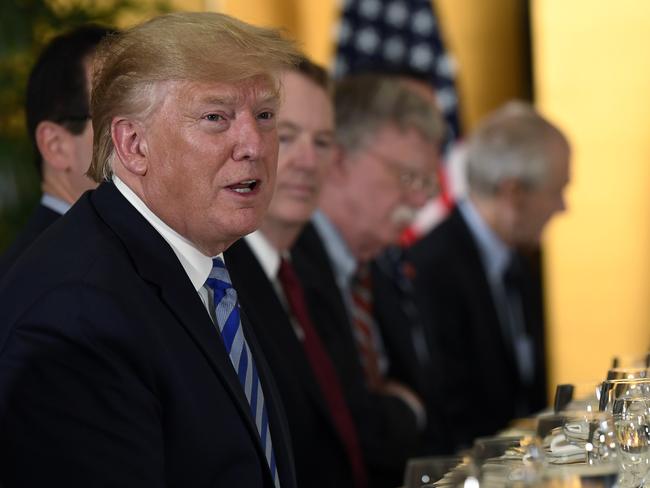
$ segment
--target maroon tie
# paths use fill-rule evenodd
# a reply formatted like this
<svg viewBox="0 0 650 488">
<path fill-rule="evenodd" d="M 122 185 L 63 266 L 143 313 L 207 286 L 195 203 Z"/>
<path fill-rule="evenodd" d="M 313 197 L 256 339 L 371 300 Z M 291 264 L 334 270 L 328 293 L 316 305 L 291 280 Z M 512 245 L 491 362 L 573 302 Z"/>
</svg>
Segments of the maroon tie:
<svg viewBox="0 0 650 488">
<path fill-rule="evenodd" d="M 355 484 L 357 488 L 367 488 L 367 477 L 355 426 L 343 395 L 340 383 L 332 362 L 321 341 L 310 318 L 303 292 L 302 286 L 292 266 L 286 259 L 282 259 L 279 270 L 278 277 L 294 317 L 304 333 L 303 346 L 307 357 L 321 390 L 336 428 L 344 444 L 352 469 Z"/>
</svg>

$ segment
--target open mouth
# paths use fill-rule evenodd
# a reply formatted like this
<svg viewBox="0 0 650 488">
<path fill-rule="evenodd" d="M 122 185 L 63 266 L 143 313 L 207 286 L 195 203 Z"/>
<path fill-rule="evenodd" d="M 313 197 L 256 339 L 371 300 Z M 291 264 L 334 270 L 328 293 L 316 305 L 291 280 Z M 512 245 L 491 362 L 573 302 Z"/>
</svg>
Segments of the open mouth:
<svg viewBox="0 0 650 488">
<path fill-rule="evenodd" d="M 258 180 L 253 179 L 251 180 L 245 180 L 235 184 L 228 186 L 228 188 L 238 193 L 243 194 L 252 192 L 257 188 L 259 184 Z"/>
</svg>

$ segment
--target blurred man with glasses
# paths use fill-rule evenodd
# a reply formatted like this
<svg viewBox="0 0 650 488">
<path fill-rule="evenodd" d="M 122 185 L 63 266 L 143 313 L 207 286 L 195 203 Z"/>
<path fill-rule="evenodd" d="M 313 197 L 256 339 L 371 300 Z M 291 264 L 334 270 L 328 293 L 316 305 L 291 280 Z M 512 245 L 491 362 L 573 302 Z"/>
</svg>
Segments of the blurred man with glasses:
<svg viewBox="0 0 650 488">
<path fill-rule="evenodd" d="M 410 324 L 406 321 L 388 324 L 380 323 L 374 313 L 378 298 L 374 296 L 372 278 L 375 271 L 373 261 L 387 247 L 396 244 L 402 231 L 409 225 L 415 213 L 437 189 L 435 177 L 442 123 L 435 106 L 398 77 L 364 74 L 347 78 L 337 84 L 335 98 L 336 120 L 336 140 L 341 152 L 324 182 L 319 208 L 294 249 L 296 265 L 305 280 L 308 296 L 322 323 L 344 323 L 348 325 L 347 333 L 356 347 L 351 358 L 342 349 L 340 334 L 324 327 L 323 338 L 333 351 L 332 357 L 340 365 L 352 359 L 359 364 L 369 391 L 394 399 L 395 420 L 383 428 L 396 439 L 391 446 L 376 441 L 372 457 L 379 466 L 371 466 L 375 473 L 383 471 L 383 475 L 375 486 L 393 486 L 400 483 L 406 458 L 416 453 L 417 441 L 409 442 L 408 432 L 415 432 L 414 438 L 426 430 L 428 407 L 427 401 L 417 387 L 392 373 L 402 366 L 393 362 L 395 349 L 403 345 L 385 341 L 383 326 L 397 327 L 412 351 Z"/>
<path fill-rule="evenodd" d="M 36 165 L 41 177 L 42 198 L 23 230 L 0 259 L 0 277 L 4 274 L 24 250 L 48 227 L 67 211 L 83 192 L 95 188 L 97 184 L 86 175 L 92 157 L 93 130 L 89 112 L 90 86 L 93 53 L 100 41 L 113 31 L 106 28 L 94 25 L 85 25 L 56 37 L 49 43 L 40 55 L 30 74 L 26 96 L 26 110 L 27 128 L 34 148 Z"/>
</svg>

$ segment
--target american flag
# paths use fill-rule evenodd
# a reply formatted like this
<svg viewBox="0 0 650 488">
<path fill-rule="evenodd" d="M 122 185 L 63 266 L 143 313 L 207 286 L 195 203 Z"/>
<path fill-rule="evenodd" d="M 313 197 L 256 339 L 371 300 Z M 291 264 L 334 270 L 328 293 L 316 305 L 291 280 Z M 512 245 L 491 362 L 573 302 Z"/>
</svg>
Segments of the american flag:
<svg viewBox="0 0 650 488">
<path fill-rule="evenodd" d="M 447 124 L 447 131 L 443 159 L 449 154 L 460 133 L 458 102 L 455 85 L 455 65 L 451 56 L 446 52 L 431 0 L 344 0 L 337 33 L 337 50 L 334 67 L 334 76 L 339 78 L 347 74 L 364 71 L 371 67 L 376 71 L 381 67 L 390 72 L 403 70 L 417 73 L 430 82 L 435 92 L 438 104 Z M 402 236 L 402 244 L 409 245 L 427 232 L 445 216 L 452 203 L 447 172 L 443 166 L 439 174 L 442 190 L 441 196 L 429 202 L 420 212 L 414 223 Z"/>
<path fill-rule="evenodd" d="M 455 87 L 455 69 L 452 57 L 447 54 L 439 32 L 439 27 L 430 0 L 344 0 L 337 35 L 337 52 L 335 60 L 334 75 L 338 78 L 350 73 L 363 71 L 370 66 L 375 68 L 383 66 L 389 71 L 398 68 L 403 68 L 421 74 L 429 80 L 435 91 L 437 100 L 448 126 L 447 142 L 452 142 L 457 139 L 460 133 L 458 111 L 458 100 Z"/>
</svg>

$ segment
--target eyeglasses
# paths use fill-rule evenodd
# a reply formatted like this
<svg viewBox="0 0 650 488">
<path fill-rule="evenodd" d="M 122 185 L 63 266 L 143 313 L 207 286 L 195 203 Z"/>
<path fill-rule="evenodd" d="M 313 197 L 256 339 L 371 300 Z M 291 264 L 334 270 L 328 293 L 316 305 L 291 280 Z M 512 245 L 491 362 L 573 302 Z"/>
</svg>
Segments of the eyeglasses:
<svg viewBox="0 0 650 488">
<path fill-rule="evenodd" d="M 405 164 L 396 160 L 387 157 L 372 150 L 366 149 L 368 153 L 378 160 L 382 162 L 386 168 L 394 174 L 399 180 L 402 190 L 412 192 L 423 191 L 427 193 L 431 196 L 438 194 L 440 189 L 437 177 L 435 173 L 423 173 L 413 169 L 407 168 Z"/>
</svg>

